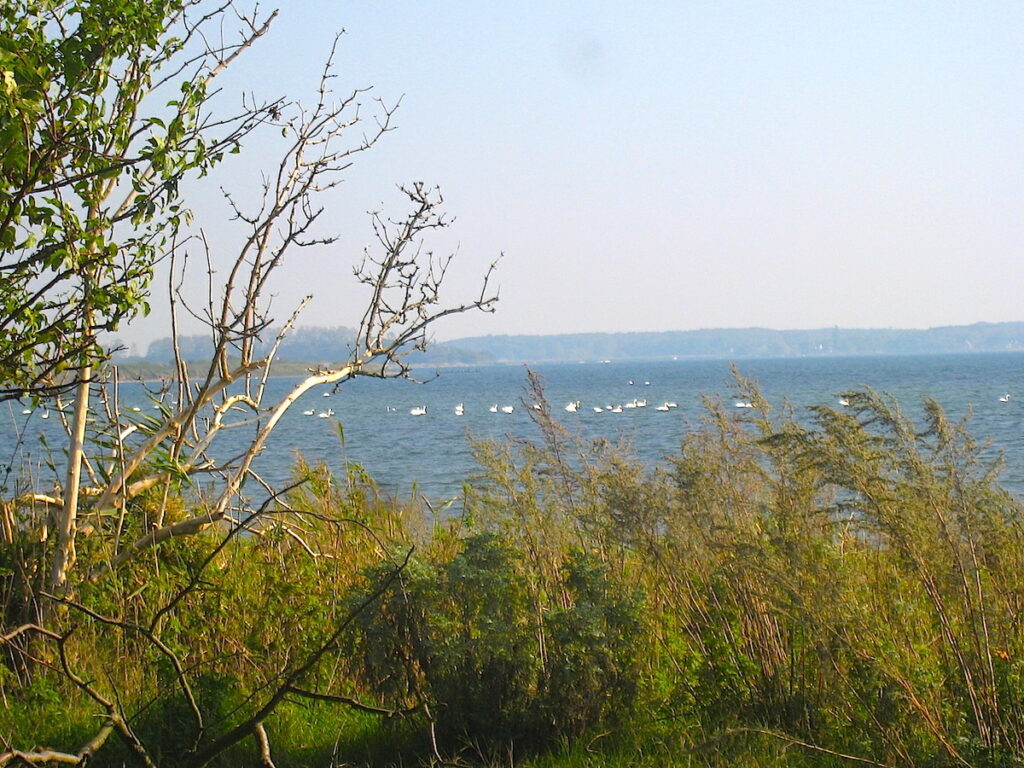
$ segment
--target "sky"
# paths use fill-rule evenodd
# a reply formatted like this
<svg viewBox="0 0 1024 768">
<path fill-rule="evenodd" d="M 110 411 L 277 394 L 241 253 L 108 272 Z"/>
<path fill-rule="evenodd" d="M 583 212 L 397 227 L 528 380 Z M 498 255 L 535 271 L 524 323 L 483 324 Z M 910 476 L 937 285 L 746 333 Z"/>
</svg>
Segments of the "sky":
<svg viewBox="0 0 1024 768">
<path fill-rule="evenodd" d="M 448 285 L 451 300 L 471 298 L 488 263 L 503 253 L 496 277 L 502 297 L 495 314 L 452 317 L 433 328 L 437 340 L 479 335 L 681 330 L 724 327 L 924 327 L 1024 319 L 1024 2 L 779 1 L 515 2 L 288 0 L 268 35 L 224 79 L 225 94 L 243 89 L 309 101 L 334 34 L 342 28 L 334 84 L 340 94 L 361 86 L 389 104 L 401 99 L 393 131 L 361 158 L 322 202 L 339 238 L 331 248 L 299 252 L 281 268 L 274 290 L 275 313 L 282 319 L 303 294 L 314 293 L 300 325 L 355 325 L 364 300 L 350 273 L 372 235 L 367 210 L 403 211 L 394 185 L 419 180 L 440 186 L 454 224 L 428 246 L 458 250 Z M 256 139 L 239 160 L 220 168 L 217 184 L 251 190 L 260 163 L 271 164 L 272 148 Z M 229 248 L 231 230 L 209 186 L 192 197 L 210 218 L 203 225 Z M 121 335 L 132 343 L 168 334 L 160 307 Z"/>
</svg>

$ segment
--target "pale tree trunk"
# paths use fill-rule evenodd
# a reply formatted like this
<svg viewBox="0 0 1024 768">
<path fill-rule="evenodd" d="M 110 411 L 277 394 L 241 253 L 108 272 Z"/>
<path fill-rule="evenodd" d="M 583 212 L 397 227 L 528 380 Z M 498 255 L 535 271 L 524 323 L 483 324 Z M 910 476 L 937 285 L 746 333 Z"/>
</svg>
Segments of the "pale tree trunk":
<svg viewBox="0 0 1024 768">
<path fill-rule="evenodd" d="M 67 467 L 62 508 L 57 523 L 57 540 L 49 583 L 50 591 L 60 596 L 65 592 L 68 575 L 75 563 L 76 555 L 77 518 L 83 461 L 86 423 L 89 407 L 92 367 L 87 361 L 78 371 L 79 377 L 77 384 L 73 411 L 70 422 L 71 428 L 69 437 Z M 90 270 L 83 275 L 82 290 L 83 312 L 81 322 L 81 335 L 87 341 L 92 342 L 92 311 L 88 308 L 93 274 Z M 95 215 L 95 211 L 90 211 L 90 215 Z"/>
<path fill-rule="evenodd" d="M 63 505 L 57 527 L 57 540 L 50 580 L 50 589 L 56 594 L 62 593 L 66 585 L 68 574 L 75 562 L 75 538 L 77 530 L 77 518 L 81 471 L 83 462 L 86 421 L 89 406 L 91 367 L 87 366 L 80 370 L 80 380 L 77 386 L 74 408 L 71 420 L 71 432 Z"/>
</svg>

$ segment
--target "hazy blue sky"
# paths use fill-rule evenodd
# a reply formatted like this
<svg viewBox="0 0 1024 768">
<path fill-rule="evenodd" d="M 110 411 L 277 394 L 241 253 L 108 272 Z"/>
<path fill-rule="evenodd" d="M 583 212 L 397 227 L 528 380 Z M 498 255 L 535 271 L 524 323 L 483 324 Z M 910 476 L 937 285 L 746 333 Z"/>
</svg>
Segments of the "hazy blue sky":
<svg viewBox="0 0 1024 768">
<path fill-rule="evenodd" d="M 1024 10 L 1022 2 L 727 2 L 348 2 L 305 0 L 285 3 L 272 33 L 239 65 L 235 77 L 259 94 L 307 95 L 335 30 L 346 29 L 337 60 L 338 91 L 369 85 L 385 101 L 403 97 L 396 130 L 361 160 L 327 202 L 342 239 L 330 252 L 302 253 L 280 274 L 278 315 L 310 289 L 317 297 L 303 318 L 306 325 L 355 324 L 360 309 L 350 270 L 370 232 L 365 210 L 395 203 L 394 183 L 419 179 L 440 185 L 456 222 L 445 244 L 459 244 L 461 262 L 451 288 L 468 295 L 485 264 L 503 250 L 499 274 L 502 300 L 496 315 L 453 319 L 435 329 L 438 339 L 492 333 L 665 330 L 710 327 L 913 327 L 1024 319 Z M 225 169 L 239 185 L 261 160 L 258 146 L 241 167 Z M 139 338 L 162 335 L 158 315 L 138 328 Z"/>
</svg>

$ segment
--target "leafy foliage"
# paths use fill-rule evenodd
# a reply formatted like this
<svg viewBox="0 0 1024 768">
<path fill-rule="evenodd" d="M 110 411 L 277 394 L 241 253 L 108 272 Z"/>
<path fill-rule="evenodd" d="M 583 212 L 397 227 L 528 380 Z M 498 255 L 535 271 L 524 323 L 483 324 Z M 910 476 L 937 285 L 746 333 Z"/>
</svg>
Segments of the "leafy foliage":
<svg viewBox="0 0 1024 768">
<path fill-rule="evenodd" d="M 426 703 L 442 745 L 451 750 L 468 742 L 486 753 L 496 753 L 512 742 L 527 752 L 560 737 L 576 737 L 589 730 L 618 720 L 628 712 L 635 694 L 634 647 L 640 628 L 637 597 L 614 588 L 601 565 L 581 552 L 569 555 L 558 590 L 568 601 L 559 609 L 533 603 L 522 572 L 526 565 L 520 554 L 492 533 L 469 536 L 456 556 L 444 563 L 420 563 L 406 572 L 376 611 L 365 614 L 358 623 L 356 671 L 365 684 L 401 701 L 404 706 Z M 372 574 L 367 589 L 372 588 L 381 576 Z"/>
<path fill-rule="evenodd" d="M 13 0 L 0 5 L 0 238 L 0 398 L 53 393 L 74 383 L 73 372 L 105 356 L 97 334 L 115 330 L 123 320 L 148 312 L 147 298 L 153 263 L 187 213 L 179 196 L 179 184 L 187 175 L 202 175 L 269 112 L 261 107 L 218 122 L 216 137 L 207 126 L 207 84 L 235 50 L 208 51 L 197 43 L 199 25 L 188 20 L 193 0 L 83 0 L 60 3 Z"/>
</svg>

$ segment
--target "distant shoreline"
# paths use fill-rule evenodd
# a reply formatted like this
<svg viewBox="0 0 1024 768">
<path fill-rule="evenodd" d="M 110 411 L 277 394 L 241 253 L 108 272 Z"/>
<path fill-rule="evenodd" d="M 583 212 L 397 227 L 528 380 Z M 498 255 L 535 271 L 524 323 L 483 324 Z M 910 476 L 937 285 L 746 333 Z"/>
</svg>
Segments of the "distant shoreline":
<svg viewBox="0 0 1024 768">
<path fill-rule="evenodd" d="M 916 329 L 856 329 L 834 327 L 803 330 L 778 330 L 766 328 L 726 328 L 683 331 L 474 336 L 431 343 L 425 352 L 411 350 L 405 362 L 416 368 L 423 369 L 468 365 L 544 363 L 616 360 L 725 359 L 766 359 L 800 357 L 839 357 L 885 355 L 953 354 L 1024 351 L 1024 322 L 1004 322 Z M 355 346 L 356 331 L 341 327 L 328 328 L 300 327 L 293 330 L 276 350 L 278 375 L 301 375 L 318 361 L 346 360 Z M 209 337 L 185 336 L 172 345 L 170 339 L 159 339 L 150 344 L 145 357 L 114 361 L 145 376 L 148 372 L 157 377 L 169 375 L 175 348 L 187 359 L 206 361 L 212 352 Z M 269 354 L 269 348 L 257 354 Z"/>
<path fill-rule="evenodd" d="M 910 357 L 1024 354 L 1024 348 L 1016 349 L 941 351 L 918 351 L 773 355 L 739 354 L 733 355 L 707 354 L 580 359 L 495 360 L 475 363 L 420 363 L 411 365 L 411 370 L 415 371 L 494 366 L 581 364 L 596 365 L 616 363 L 725 360 L 729 361 L 762 360 L 835 359 L 879 357 Z M 119 382 L 159 383 L 171 379 L 176 373 L 173 365 L 164 366 L 144 361 L 137 364 L 134 360 L 122 360 L 116 362 Z M 275 363 L 268 378 L 296 378 L 311 375 L 313 371 L 342 367 L 344 363 L 328 364 L 305 361 L 280 361 Z M 199 369 L 200 361 L 191 361 L 189 369 Z M 198 375 L 189 379 L 197 379 Z"/>
</svg>

